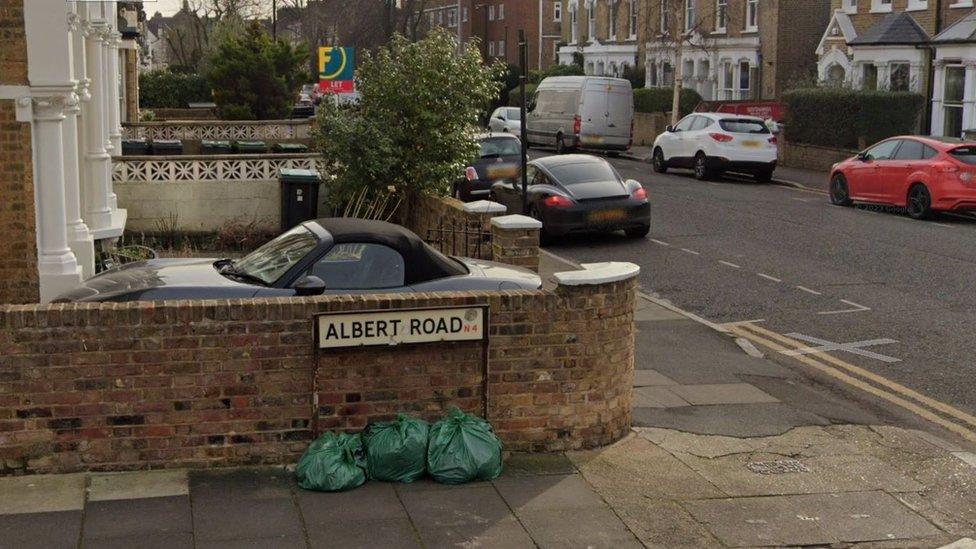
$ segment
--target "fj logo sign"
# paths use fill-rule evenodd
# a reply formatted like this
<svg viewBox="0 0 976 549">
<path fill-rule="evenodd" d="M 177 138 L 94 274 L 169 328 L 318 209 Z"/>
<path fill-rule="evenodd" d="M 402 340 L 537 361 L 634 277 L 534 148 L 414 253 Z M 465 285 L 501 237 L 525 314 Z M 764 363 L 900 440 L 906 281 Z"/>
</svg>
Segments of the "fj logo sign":
<svg viewBox="0 0 976 549">
<path fill-rule="evenodd" d="M 315 325 L 317 345 L 320 349 L 374 346 L 394 346 L 404 344 L 467 341 L 479 341 L 486 338 L 486 308 L 482 307 L 428 309 L 359 312 L 353 313 L 328 313 L 317 316 Z"/>
</svg>

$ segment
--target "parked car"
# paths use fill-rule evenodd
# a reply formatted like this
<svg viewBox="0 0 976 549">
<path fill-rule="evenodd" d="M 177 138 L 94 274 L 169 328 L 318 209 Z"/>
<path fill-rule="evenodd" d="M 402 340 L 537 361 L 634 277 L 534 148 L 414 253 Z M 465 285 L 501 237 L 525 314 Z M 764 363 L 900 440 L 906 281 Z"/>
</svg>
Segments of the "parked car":
<svg viewBox="0 0 976 549">
<path fill-rule="evenodd" d="M 536 289 L 542 286 L 537 273 L 517 267 L 480 260 L 445 256 L 422 241 L 417 235 L 402 227 L 385 222 L 347 218 L 328 218 L 306 222 L 288 231 L 241 259 L 159 259 L 132 263 L 100 274 L 58 298 L 59 302 L 103 302 L 152 301 L 172 299 L 215 299 L 362 293 L 390 293 L 473 290 Z"/>
<path fill-rule="evenodd" d="M 763 119 L 757 117 L 716 113 L 695 113 L 683 118 L 676 126 L 668 126 L 666 131 L 656 138 L 652 155 L 654 171 L 665 174 L 669 168 L 693 168 L 696 179 L 705 180 L 719 176 L 724 170 L 752 174 L 758 181 L 767 182 L 771 180 L 777 161 L 777 138 L 770 131 Z"/>
<path fill-rule="evenodd" d="M 527 137 L 530 144 L 555 148 L 558 153 L 580 149 L 615 152 L 628 150 L 632 143 L 634 109 L 632 87 L 628 80 L 616 78 L 584 76 L 547 77 L 538 86 L 526 117 Z"/>
<path fill-rule="evenodd" d="M 834 165 L 831 171 L 829 198 L 834 205 L 849 206 L 856 202 L 862 202 L 904 207 L 912 218 L 925 219 L 937 211 L 976 210 L 976 141 L 966 141 L 956 138 L 903 136 L 884 140 L 849 159 Z"/>
<path fill-rule="evenodd" d="M 530 162 L 526 168 L 528 180 L 527 195 L 529 214 L 543 223 L 542 234 L 545 239 L 580 232 L 624 230 L 628 237 L 639 238 L 646 236 L 650 231 L 651 207 L 645 189 L 636 180 L 624 180 L 606 160 L 589 155 L 574 154 L 547 157 Z M 522 211 L 522 190 L 519 184 L 503 180 L 492 185 L 491 199 L 507 206 L 510 213 Z"/>
<path fill-rule="evenodd" d="M 493 132 L 511 133 L 515 135 L 520 135 L 521 129 L 521 112 L 519 108 L 511 107 L 498 107 L 492 114 L 488 123 L 488 129 Z"/>
<path fill-rule="evenodd" d="M 452 192 L 452 196 L 466 202 L 488 198 L 493 182 L 504 180 L 514 181 L 519 178 L 522 169 L 521 156 L 521 141 L 512 134 L 481 134 L 477 138 L 480 148 L 479 155 L 466 168 L 464 177 L 455 182 Z"/>
</svg>

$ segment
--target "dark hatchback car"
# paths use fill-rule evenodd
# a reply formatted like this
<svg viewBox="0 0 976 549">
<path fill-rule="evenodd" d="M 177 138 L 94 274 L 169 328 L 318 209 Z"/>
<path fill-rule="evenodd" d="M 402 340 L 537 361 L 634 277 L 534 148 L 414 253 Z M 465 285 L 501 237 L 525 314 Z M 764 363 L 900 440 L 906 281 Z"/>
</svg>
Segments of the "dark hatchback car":
<svg viewBox="0 0 976 549">
<path fill-rule="evenodd" d="M 477 139 L 480 147 L 479 156 L 471 162 L 465 171 L 465 176 L 454 184 L 452 195 L 456 198 L 465 202 L 486 199 L 490 193 L 492 184 L 498 181 L 516 181 L 521 173 L 521 141 L 514 135 L 502 133 L 481 135 Z"/>
<path fill-rule="evenodd" d="M 133 263 L 97 275 L 75 289 L 59 297 L 57 302 L 152 301 L 174 299 L 219 299 L 330 294 L 423 292 L 465 290 L 537 289 L 541 287 L 540 276 L 529 270 L 491 262 L 443 255 L 405 228 L 385 222 L 347 218 L 330 218 L 306 222 L 283 234 L 241 259 L 160 259 Z"/>
<path fill-rule="evenodd" d="M 651 208 L 645 189 L 636 180 L 624 180 L 614 168 L 604 159 L 589 155 L 550 156 L 530 162 L 527 168 L 528 187 L 527 194 L 530 215 L 543 222 L 543 237 L 548 238 L 579 232 L 605 232 L 623 230 L 630 238 L 642 238 L 650 232 Z M 493 185 L 491 199 L 506 205 L 509 212 L 522 211 L 522 189 L 518 183 L 498 182 Z"/>
</svg>

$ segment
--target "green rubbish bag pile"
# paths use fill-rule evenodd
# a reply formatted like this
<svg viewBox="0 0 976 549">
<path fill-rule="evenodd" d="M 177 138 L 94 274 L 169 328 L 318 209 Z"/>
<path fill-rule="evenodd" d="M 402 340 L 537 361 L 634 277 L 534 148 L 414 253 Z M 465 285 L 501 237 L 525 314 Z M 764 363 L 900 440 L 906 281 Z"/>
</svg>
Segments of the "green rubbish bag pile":
<svg viewBox="0 0 976 549">
<path fill-rule="evenodd" d="M 331 492 L 350 490 L 364 484 L 367 479 L 389 482 L 411 483 L 427 474 L 437 482 L 445 484 L 461 484 L 473 481 L 494 479 L 502 472 L 501 445 L 488 422 L 454 408 L 441 420 L 431 426 L 425 421 L 401 413 L 394 421 L 370 424 L 361 434 L 343 434 L 327 433 L 312 442 L 298 463 L 296 474 L 299 485 L 303 489 Z"/>
</svg>

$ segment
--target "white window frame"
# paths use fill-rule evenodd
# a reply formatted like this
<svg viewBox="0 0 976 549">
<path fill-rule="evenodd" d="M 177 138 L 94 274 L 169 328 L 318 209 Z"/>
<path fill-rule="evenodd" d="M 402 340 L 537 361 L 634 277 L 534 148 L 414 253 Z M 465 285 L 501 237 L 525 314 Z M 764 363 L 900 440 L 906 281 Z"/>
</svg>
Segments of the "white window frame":
<svg viewBox="0 0 976 549">
<path fill-rule="evenodd" d="M 616 18 L 614 12 L 614 5 L 616 4 L 616 0 L 607 0 L 608 24 L 608 41 L 616 41 L 617 35 L 617 31 Z"/>
<path fill-rule="evenodd" d="M 490 41 L 488 43 L 488 47 L 489 51 L 488 53 L 489 57 L 494 57 L 495 55 L 495 43 L 494 41 Z"/>
<path fill-rule="evenodd" d="M 696 5 L 696 0 L 685 0 L 684 5 L 684 32 L 689 32 L 694 28 L 697 22 Z"/>
<path fill-rule="evenodd" d="M 469 10 L 466 6 L 462 8 L 462 22 L 467 22 L 469 19 Z"/>
<path fill-rule="evenodd" d="M 843 8 L 845 13 L 850 14 L 858 14 L 858 0 L 843 0 Z"/>
<path fill-rule="evenodd" d="M 949 8 L 970 8 L 974 7 L 974 0 L 958 0 L 949 6 Z"/>
<path fill-rule="evenodd" d="M 595 2 L 587 8 L 587 18 L 587 39 L 591 42 L 595 40 L 596 28 L 596 7 Z"/>
<path fill-rule="evenodd" d="M 746 0 L 745 10 L 744 32 L 753 32 L 758 31 L 759 19 L 759 0 Z"/>
<path fill-rule="evenodd" d="M 716 0 L 715 15 L 716 16 L 715 23 L 715 28 L 714 32 L 719 33 L 727 33 L 728 15 L 728 0 Z"/>
<path fill-rule="evenodd" d="M 893 0 L 871 0 L 871 13 L 889 13 L 893 11 Z"/>
<path fill-rule="evenodd" d="M 578 43 L 579 38 L 578 19 L 578 7 L 570 5 L 570 10 L 571 36 L 571 43 L 575 44 Z"/>
<path fill-rule="evenodd" d="M 637 39 L 637 27 L 639 23 L 639 17 L 638 13 L 637 0 L 629 0 L 629 29 L 628 38 L 632 40 Z"/>
<path fill-rule="evenodd" d="M 495 19 L 495 6 L 493 5 L 489 5 L 488 8 L 488 20 L 490 21 L 494 21 Z"/>
<path fill-rule="evenodd" d="M 562 3 L 563 2 L 559 1 L 554 2 L 553 15 L 553 22 L 562 22 Z"/>
<path fill-rule="evenodd" d="M 506 41 L 503 39 L 498 41 L 497 52 L 498 57 L 507 57 L 506 45 Z"/>
<path fill-rule="evenodd" d="M 660 0 L 659 6 L 660 26 L 660 33 L 664 35 L 668 34 L 670 30 L 669 28 L 670 24 L 668 17 L 668 12 L 666 9 L 666 4 L 667 0 Z"/>
<path fill-rule="evenodd" d="M 498 5 L 497 16 L 497 20 L 502 21 L 500 20 L 504 20 L 505 16 L 505 6 L 504 4 L 500 4 Z"/>
<path fill-rule="evenodd" d="M 906 11 L 920 11 L 928 9 L 928 0 L 908 0 Z"/>
</svg>

